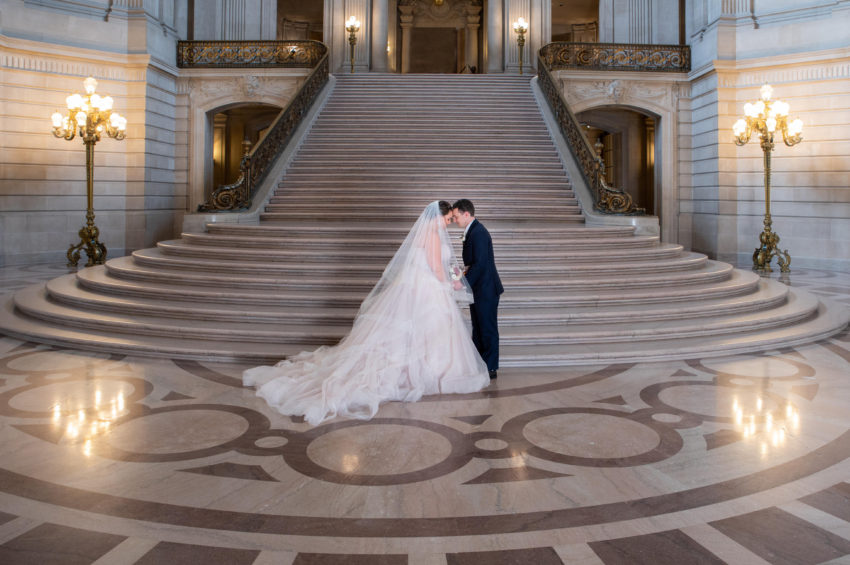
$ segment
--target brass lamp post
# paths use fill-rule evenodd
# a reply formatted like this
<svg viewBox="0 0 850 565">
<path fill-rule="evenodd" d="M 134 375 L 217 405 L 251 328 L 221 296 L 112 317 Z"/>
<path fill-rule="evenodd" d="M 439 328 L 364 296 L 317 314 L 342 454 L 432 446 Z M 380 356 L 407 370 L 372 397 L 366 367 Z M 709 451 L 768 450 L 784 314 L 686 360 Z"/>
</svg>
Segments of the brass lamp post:
<svg viewBox="0 0 850 565">
<path fill-rule="evenodd" d="M 352 15 L 346 23 L 345 30 L 350 33 L 348 41 L 350 45 L 350 72 L 354 73 L 355 53 L 355 47 L 357 40 L 356 34 L 360 29 L 360 21 Z"/>
<path fill-rule="evenodd" d="M 519 56 L 519 74 L 522 75 L 523 65 L 523 48 L 525 44 L 525 35 L 528 30 L 529 24 L 522 16 L 517 21 L 513 23 L 513 28 L 517 36 L 517 40 Z"/>
<path fill-rule="evenodd" d="M 77 266 L 81 251 L 85 251 L 88 257 L 86 267 L 104 263 L 107 253 L 105 245 L 98 240 L 99 231 L 94 222 L 93 197 L 93 179 L 94 147 L 103 132 L 116 140 L 124 140 L 127 120 L 116 112 L 112 112 L 113 97 L 96 94 L 97 81 L 91 76 L 84 81 L 86 95 L 74 94 L 66 98 L 68 115 L 63 117 L 59 111 L 52 114 L 53 135 L 70 141 L 78 134 L 85 144 L 86 152 L 87 201 L 86 225 L 78 231 L 81 241 L 75 245 L 71 245 L 67 252 L 69 266 Z"/>
<path fill-rule="evenodd" d="M 744 105 L 745 118 L 737 120 L 733 127 L 736 145 L 743 146 L 748 142 L 753 132 L 758 133 L 764 156 L 764 171 L 765 205 L 764 228 L 759 237 L 760 245 L 755 250 L 753 256 L 753 270 L 763 273 L 771 272 L 770 263 L 775 256 L 782 272 L 789 272 L 791 258 L 787 251 L 781 251 L 777 248 L 780 238 L 772 229 L 770 209 L 770 188 L 771 154 L 774 148 L 774 137 L 777 132 L 781 132 L 784 143 L 789 147 L 801 142 L 802 122 L 799 118 L 788 123 L 787 117 L 790 108 L 787 103 L 779 100 L 771 101 L 773 89 L 770 85 L 766 84 L 761 87 L 761 99 L 753 103 L 748 103 Z"/>
</svg>

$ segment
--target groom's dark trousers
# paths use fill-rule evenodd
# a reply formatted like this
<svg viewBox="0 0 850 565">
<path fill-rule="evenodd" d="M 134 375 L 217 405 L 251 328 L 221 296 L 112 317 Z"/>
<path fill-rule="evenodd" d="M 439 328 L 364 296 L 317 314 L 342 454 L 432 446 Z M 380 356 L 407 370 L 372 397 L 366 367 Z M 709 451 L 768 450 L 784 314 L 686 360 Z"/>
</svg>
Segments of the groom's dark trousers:
<svg viewBox="0 0 850 565">
<path fill-rule="evenodd" d="M 472 335 L 473 342 L 490 371 L 497 371 L 499 363 L 499 336 L 497 318 L 499 299 L 504 290 L 496 268 L 491 236 L 485 227 L 475 219 L 470 225 L 463 243 L 462 259 L 467 268 L 466 276 L 473 293 L 474 303 L 470 305 L 470 310 L 473 330 Z"/>
</svg>

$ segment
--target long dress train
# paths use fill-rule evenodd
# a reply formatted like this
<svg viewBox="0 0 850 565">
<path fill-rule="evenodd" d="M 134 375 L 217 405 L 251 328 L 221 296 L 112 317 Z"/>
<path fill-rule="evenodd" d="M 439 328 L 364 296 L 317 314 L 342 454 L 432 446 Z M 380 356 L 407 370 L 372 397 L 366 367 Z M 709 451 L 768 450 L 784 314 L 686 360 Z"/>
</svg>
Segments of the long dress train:
<svg viewBox="0 0 850 565">
<path fill-rule="evenodd" d="M 249 386 L 257 386 L 257 394 L 284 415 L 304 415 L 306 421 L 315 425 L 339 415 L 364 419 L 372 419 L 382 401 L 415 401 L 427 394 L 475 392 L 490 383 L 487 368 L 475 348 L 457 302 L 472 299 L 467 286 L 458 291 L 453 288 L 454 280 L 463 283 L 437 202 L 427 207 L 385 270 L 380 280 L 361 306 L 350 333 L 334 347 L 324 346 L 310 352 L 303 352 L 276 365 L 252 368 L 243 373 L 243 382 Z"/>
</svg>

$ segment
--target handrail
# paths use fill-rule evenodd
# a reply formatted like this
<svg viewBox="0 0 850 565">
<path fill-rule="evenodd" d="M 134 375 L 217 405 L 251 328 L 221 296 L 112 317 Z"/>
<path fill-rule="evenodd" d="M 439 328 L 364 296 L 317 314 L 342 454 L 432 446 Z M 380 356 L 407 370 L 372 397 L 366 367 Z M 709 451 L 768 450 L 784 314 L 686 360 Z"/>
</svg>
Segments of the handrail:
<svg viewBox="0 0 850 565">
<path fill-rule="evenodd" d="M 240 161 L 240 177 L 236 182 L 216 188 L 210 196 L 208 201 L 198 207 L 198 212 L 216 212 L 242 210 L 250 207 L 254 189 L 262 182 L 272 165 L 285 148 L 294 133 L 329 79 L 329 63 L 327 46 L 317 41 L 265 41 L 261 42 L 211 41 L 198 42 L 180 41 L 178 45 L 178 65 L 185 68 L 280 67 L 314 67 L 295 95 L 278 115 L 265 134 Z"/>
<path fill-rule="evenodd" d="M 554 42 L 541 47 L 540 54 L 549 70 L 575 69 L 592 70 L 643 71 L 664 72 L 688 72 L 690 68 L 690 47 L 686 45 L 620 44 L 612 43 L 582 43 Z"/>
<path fill-rule="evenodd" d="M 321 42 L 309 40 L 293 40 L 289 41 L 179 41 L 177 47 L 177 66 L 181 68 L 236 68 L 243 67 L 266 68 L 291 67 L 300 68 L 311 68 L 316 66 L 327 52 L 327 47 Z"/>
<path fill-rule="evenodd" d="M 645 215 L 645 209 L 636 207 L 630 195 L 623 190 L 607 186 L 602 173 L 602 161 L 591 146 L 589 141 L 582 131 L 579 123 L 560 91 L 557 87 L 543 55 L 549 43 L 538 52 L 538 82 L 557 122 L 560 131 L 576 160 L 583 177 L 594 198 L 594 209 L 603 214 L 634 215 Z"/>
</svg>

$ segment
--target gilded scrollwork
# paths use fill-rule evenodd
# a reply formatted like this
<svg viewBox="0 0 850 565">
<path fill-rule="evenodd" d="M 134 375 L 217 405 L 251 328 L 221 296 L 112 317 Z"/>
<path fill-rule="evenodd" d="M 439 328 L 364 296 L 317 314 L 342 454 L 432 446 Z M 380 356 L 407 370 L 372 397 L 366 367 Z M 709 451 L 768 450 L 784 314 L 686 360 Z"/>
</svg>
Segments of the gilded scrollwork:
<svg viewBox="0 0 850 565">
<path fill-rule="evenodd" d="M 208 68 L 215 67 L 224 68 L 247 67 L 269 68 L 290 67 L 300 68 L 316 66 L 327 51 L 326 46 L 320 42 L 309 40 L 291 40 L 289 41 L 179 41 L 177 48 L 177 63 L 179 68 Z"/>
<path fill-rule="evenodd" d="M 690 71 L 690 50 L 688 46 L 676 45 L 615 44 L 609 43 L 577 43 L 555 42 L 541 48 L 541 56 L 550 70 L 573 69 L 598 70 L 685 72 Z"/>
<path fill-rule="evenodd" d="M 311 55 L 302 57 L 300 65 L 287 63 L 281 66 L 314 67 L 295 95 L 277 117 L 264 136 L 242 160 L 240 165 L 241 175 L 235 183 L 221 186 L 215 189 L 207 202 L 199 206 L 199 211 L 204 212 L 233 211 L 250 207 L 254 190 L 263 180 L 274 162 L 283 150 L 322 89 L 329 79 L 329 65 L 326 46 L 318 42 L 309 41 L 305 42 L 243 42 L 252 44 L 257 43 L 276 43 L 286 45 L 301 43 L 319 46 L 321 56 L 316 59 Z M 247 97 L 254 97 L 268 86 L 264 80 L 255 76 L 247 76 L 239 80 L 243 91 Z M 235 42 L 180 42 L 184 44 L 201 43 L 228 43 L 232 45 Z M 183 45 L 184 50 L 195 53 L 190 49 L 191 45 Z M 227 66 L 222 64 L 209 65 L 205 63 L 198 66 Z M 243 63 L 238 63 L 233 66 L 250 66 Z M 266 66 L 264 63 L 252 66 Z"/>
</svg>

